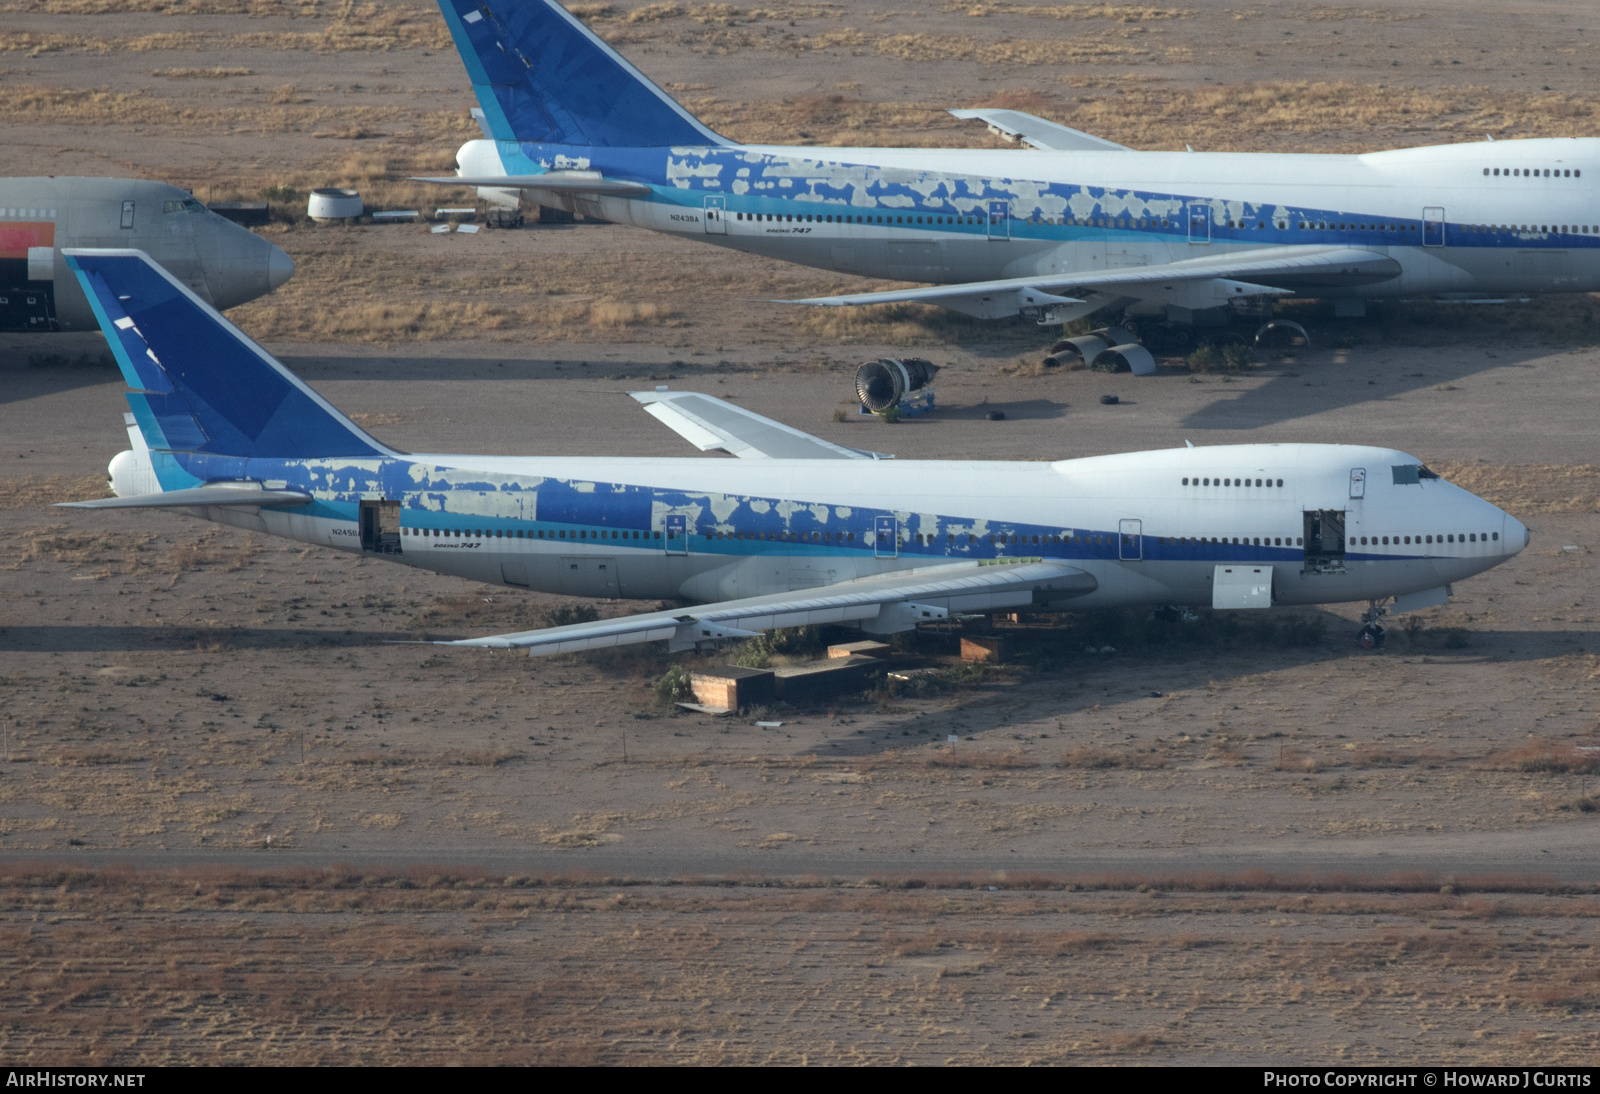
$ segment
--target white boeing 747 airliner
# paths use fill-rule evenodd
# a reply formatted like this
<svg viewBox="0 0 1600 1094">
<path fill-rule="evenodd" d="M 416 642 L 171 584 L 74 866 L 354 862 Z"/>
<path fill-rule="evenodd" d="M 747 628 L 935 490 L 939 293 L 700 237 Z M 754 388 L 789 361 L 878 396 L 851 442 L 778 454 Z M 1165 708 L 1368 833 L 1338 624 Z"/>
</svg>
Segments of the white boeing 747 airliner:
<svg viewBox="0 0 1600 1094">
<path fill-rule="evenodd" d="M 1398 611 L 1444 602 L 1450 585 L 1497 565 L 1526 547 L 1529 533 L 1516 519 L 1393 449 L 1324 444 L 1258 444 L 1140 452 L 1052 462 L 909 461 L 839 446 L 700 393 L 655 391 L 634 394 L 646 410 L 704 451 L 723 450 L 738 459 L 653 459 L 442 455 L 401 453 L 368 436 L 140 250 L 67 250 L 68 260 L 126 377 L 131 448 L 110 461 L 112 498 L 75 504 L 80 508 L 174 507 L 222 523 L 480 581 L 582 596 L 690 601 L 698 606 L 469 640 L 462 644 L 524 648 L 537 655 L 663 639 L 678 649 L 782 627 L 835 622 L 886 635 L 961 612 L 1078 610 L 1167 604 L 1249 609 L 1395 597 Z"/>
<path fill-rule="evenodd" d="M 515 199 L 518 190 L 547 205 L 819 268 L 937 285 L 800 301 L 819 306 L 922 300 L 986 319 L 1023 315 L 1058 324 L 1113 305 L 1183 323 L 1199 311 L 1294 293 L 1360 303 L 1375 298 L 1600 291 L 1600 141 L 1588 138 L 1493 141 L 1347 155 L 1181 153 L 1134 150 L 1015 110 L 955 110 L 1024 141 L 1033 151 L 740 145 L 709 130 L 553 0 L 438 0 L 477 96 L 485 137 L 458 150 L 458 177 L 427 181 L 478 186 L 485 196 Z"/>
</svg>

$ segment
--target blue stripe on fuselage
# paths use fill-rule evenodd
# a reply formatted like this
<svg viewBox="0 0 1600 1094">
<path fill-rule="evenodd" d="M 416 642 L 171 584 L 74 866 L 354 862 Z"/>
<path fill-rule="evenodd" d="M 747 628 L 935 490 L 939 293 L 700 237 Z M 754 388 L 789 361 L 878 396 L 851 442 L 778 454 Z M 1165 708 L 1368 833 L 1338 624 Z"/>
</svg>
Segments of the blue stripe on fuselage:
<svg viewBox="0 0 1600 1094">
<path fill-rule="evenodd" d="M 738 495 L 679 491 L 616 483 L 490 474 L 396 459 L 283 461 L 230 459 L 177 453 L 172 457 L 193 480 L 280 481 L 317 499 L 296 514 L 354 523 L 362 499 L 380 496 L 400 501 L 402 528 L 571 544 L 658 549 L 663 514 L 684 514 L 696 555 L 819 558 L 883 554 L 929 561 L 1011 559 L 1029 557 L 1069 560 L 1176 562 L 1281 565 L 1302 562 L 1304 552 L 1286 536 L 1282 545 L 1203 541 L 1198 538 L 1143 534 L 1124 543 L 1118 531 L 947 515 L 909 514 L 893 510 Z M 1349 552 L 1347 562 L 1406 561 L 1438 556 Z M 879 517 L 896 520 L 900 542 L 877 544 L 874 531 Z"/>
<path fill-rule="evenodd" d="M 1423 221 L 1371 213 L 1241 201 L 1090 185 L 956 175 L 773 155 L 734 148 L 610 148 L 523 143 L 519 158 L 544 169 L 561 169 L 579 162 L 606 177 L 641 182 L 654 188 L 649 201 L 699 210 L 706 195 L 724 196 L 728 215 L 891 217 L 943 215 L 975 218 L 976 223 L 898 222 L 872 225 L 958 235 L 985 235 L 989 200 L 1011 202 L 1010 237 L 1052 243 L 1086 239 L 1188 241 L 1190 205 L 1209 208 L 1207 238 L 1213 242 L 1270 245 L 1423 246 Z M 1600 235 L 1531 231 L 1443 222 L 1444 239 L 1449 247 L 1600 248 Z"/>
</svg>

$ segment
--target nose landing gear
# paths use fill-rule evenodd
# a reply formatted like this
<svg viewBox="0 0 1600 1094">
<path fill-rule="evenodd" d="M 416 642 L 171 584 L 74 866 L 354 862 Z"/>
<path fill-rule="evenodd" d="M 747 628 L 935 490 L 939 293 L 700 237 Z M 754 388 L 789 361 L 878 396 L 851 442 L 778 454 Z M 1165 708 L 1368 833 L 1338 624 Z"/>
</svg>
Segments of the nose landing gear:
<svg viewBox="0 0 1600 1094">
<path fill-rule="evenodd" d="M 1387 613 L 1387 608 L 1380 606 L 1377 600 L 1369 600 L 1368 610 L 1361 615 L 1363 625 L 1358 633 L 1358 645 L 1363 650 L 1375 650 L 1383 647 L 1387 629 L 1378 621 Z"/>
</svg>

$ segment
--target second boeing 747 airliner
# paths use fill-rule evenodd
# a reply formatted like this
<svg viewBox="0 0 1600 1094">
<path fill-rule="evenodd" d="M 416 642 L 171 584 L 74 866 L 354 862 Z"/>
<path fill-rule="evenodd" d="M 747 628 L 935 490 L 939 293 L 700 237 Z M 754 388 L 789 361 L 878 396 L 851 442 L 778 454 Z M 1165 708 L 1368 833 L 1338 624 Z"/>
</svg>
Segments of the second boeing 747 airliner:
<svg viewBox="0 0 1600 1094">
<path fill-rule="evenodd" d="M 1323 444 L 1257 444 L 1139 452 L 1051 462 L 909 461 L 839 446 L 702 394 L 664 391 L 635 393 L 647 411 L 703 450 L 723 450 L 738 459 L 644 459 L 407 454 L 384 445 L 353 424 L 174 277 L 137 250 L 68 250 L 66 254 L 128 383 L 130 449 L 110 461 L 112 498 L 75 504 L 81 508 L 174 508 L 226 524 L 486 582 L 590 597 L 685 600 L 697 606 L 465 641 L 548 654 L 661 639 L 677 650 L 779 627 L 835 622 L 886 635 L 961 612 L 1074 610 L 1167 604 L 1246 609 L 1395 598 L 1398 611 L 1445 602 L 1450 585 L 1497 565 L 1526 547 L 1529 533 L 1516 519 L 1393 449 Z"/>
<path fill-rule="evenodd" d="M 1600 141 L 1591 138 L 1496 141 L 1346 155 L 1139 152 L 1015 110 L 959 110 L 1031 145 L 1034 151 L 740 145 L 709 130 L 553 0 L 438 0 L 476 92 L 486 138 L 459 149 L 457 178 L 427 180 L 479 186 L 485 194 L 526 192 L 536 202 L 816 267 L 875 277 L 939 283 L 929 287 L 811 299 L 813 306 L 923 300 L 986 319 L 1023 315 L 1058 324 L 1113 305 L 1179 322 L 1207 309 L 1294 293 L 1359 303 L 1374 298 L 1600 291 Z"/>
</svg>

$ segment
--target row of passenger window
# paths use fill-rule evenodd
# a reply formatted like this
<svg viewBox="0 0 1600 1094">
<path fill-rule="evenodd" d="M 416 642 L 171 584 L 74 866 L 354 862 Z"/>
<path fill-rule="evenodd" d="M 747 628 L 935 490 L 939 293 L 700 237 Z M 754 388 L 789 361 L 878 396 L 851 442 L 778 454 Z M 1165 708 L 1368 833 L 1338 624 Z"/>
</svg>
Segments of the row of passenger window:
<svg viewBox="0 0 1600 1094">
<path fill-rule="evenodd" d="M 0 212 L 0 217 L 9 218 L 29 219 L 41 217 L 56 218 L 56 209 L 2 208 Z"/>
<path fill-rule="evenodd" d="M 1284 486 L 1284 479 L 1260 478 L 1252 479 L 1248 477 L 1241 478 L 1183 477 L 1182 486 L 1210 486 L 1214 485 L 1227 486 L 1260 487 L 1264 486 L 1280 488 Z"/>
<path fill-rule="evenodd" d="M 1286 537 L 1232 537 L 1225 537 L 1156 537 L 1155 542 L 1159 545 L 1189 546 L 1215 544 L 1226 545 L 1280 546 L 1303 546 L 1302 538 Z"/>
<path fill-rule="evenodd" d="M 500 529 L 435 529 L 402 527 L 402 534 L 411 536 L 457 538 L 505 538 L 595 540 L 661 539 L 661 533 L 623 530 L 554 530 L 547 533 L 542 529 L 534 531 L 515 530 L 511 532 Z"/>
<path fill-rule="evenodd" d="M 736 213 L 736 219 L 741 221 L 861 224 L 882 224 L 977 225 L 983 222 L 981 217 L 969 216 L 859 215 L 809 214 L 758 214 Z"/>
<path fill-rule="evenodd" d="M 1534 169 L 1511 168 L 1509 169 L 1484 167 L 1483 176 L 1498 177 L 1504 176 L 1511 177 L 1569 177 L 1576 178 L 1581 177 L 1581 169 L 1554 169 L 1550 168 Z"/>
<path fill-rule="evenodd" d="M 1500 535 L 1496 533 L 1482 533 L 1406 536 L 1372 536 L 1350 537 L 1350 546 L 1361 545 L 1392 545 L 1404 545 L 1416 544 L 1484 542 L 1498 541 Z"/>
<path fill-rule="evenodd" d="M 1461 229 L 1469 233 L 1488 233 L 1498 231 L 1550 234 L 1577 234 L 1600 235 L 1600 225 L 1530 225 L 1502 224 L 1500 225 L 1462 225 Z"/>
</svg>

